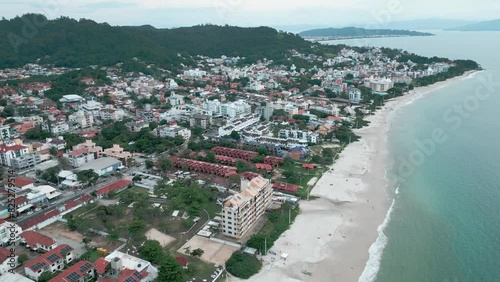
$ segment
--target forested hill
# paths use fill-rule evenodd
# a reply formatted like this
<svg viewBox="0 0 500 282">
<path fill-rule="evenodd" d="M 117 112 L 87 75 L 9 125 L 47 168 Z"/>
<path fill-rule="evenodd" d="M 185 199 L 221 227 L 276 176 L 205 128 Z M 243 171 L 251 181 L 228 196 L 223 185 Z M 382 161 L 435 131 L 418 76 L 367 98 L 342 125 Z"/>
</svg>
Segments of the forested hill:
<svg viewBox="0 0 500 282">
<path fill-rule="evenodd" d="M 300 36 L 305 37 L 330 37 L 334 38 L 339 37 L 343 38 L 356 37 L 363 37 L 386 36 L 431 36 L 434 34 L 407 30 L 380 29 L 368 29 L 352 27 L 348 27 L 344 28 L 330 28 L 318 29 L 310 30 L 299 33 Z"/>
<path fill-rule="evenodd" d="M 9 20 L 4 19 L 0 20 L 0 55 L 0 68 L 21 66 L 41 58 L 40 63 L 54 63 L 59 66 L 76 67 L 92 65 L 110 65 L 136 57 L 149 63 L 156 63 L 164 66 L 184 64 L 192 64 L 189 55 L 204 55 L 214 57 L 220 57 L 221 55 L 246 57 L 248 61 L 265 58 L 281 58 L 288 50 L 293 49 L 305 51 L 311 49 L 311 44 L 297 35 L 280 32 L 268 27 L 248 28 L 208 25 L 171 29 L 157 29 L 151 26 L 129 27 L 110 26 L 106 23 L 97 23 L 87 19 L 76 20 L 65 17 L 53 20 L 47 20 L 43 15 L 33 14 L 28 14 Z"/>
</svg>

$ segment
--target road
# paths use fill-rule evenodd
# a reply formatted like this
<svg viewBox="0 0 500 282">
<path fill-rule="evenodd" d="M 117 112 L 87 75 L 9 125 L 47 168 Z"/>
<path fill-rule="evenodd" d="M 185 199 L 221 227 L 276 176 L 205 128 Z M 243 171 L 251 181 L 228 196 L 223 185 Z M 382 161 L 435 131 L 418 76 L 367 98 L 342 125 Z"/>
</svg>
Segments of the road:
<svg viewBox="0 0 500 282">
<path fill-rule="evenodd" d="M 110 183 L 118 179 L 118 178 L 113 176 L 105 179 L 106 180 L 97 184 L 93 187 L 89 187 L 80 190 L 68 189 L 62 191 L 62 196 L 56 201 L 47 208 L 38 211 L 28 215 L 24 215 L 15 222 L 19 225 L 41 214 L 46 213 L 53 210 L 58 206 L 65 204 L 83 195 L 89 194 Z"/>
</svg>

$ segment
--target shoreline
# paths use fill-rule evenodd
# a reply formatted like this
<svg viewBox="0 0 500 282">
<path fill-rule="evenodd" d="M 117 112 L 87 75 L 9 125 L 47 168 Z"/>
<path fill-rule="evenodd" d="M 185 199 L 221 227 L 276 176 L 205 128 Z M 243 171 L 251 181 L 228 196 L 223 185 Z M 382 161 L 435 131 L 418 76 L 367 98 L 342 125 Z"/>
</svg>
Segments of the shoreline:
<svg viewBox="0 0 500 282">
<path fill-rule="evenodd" d="M 471 78 L 476 71 L 469 71 L 463 75 L 425 87 L 420 87 L 401 97 L 387 101 L 384 106 L 365 119 L 371 122 L 368 126 L 354 131 L 361 136 L 360 140 L 347 146 L 333 165 L 322 176 L 311 191 L 311 195 L 319 198 L 311 201 L 300 201 L 301 211 L 290 228 L 276 241 L 272 249 L 277 255 L 268 255 L 263 257 L 264 265 L 260 272 L 247 280 L 243 280 L 231 277 L 230 281 L 259 281 L 268 282 L 309 281 L 313 282 L 334 281 L 356 281 L 365 282 L 374 281 L 378 272 L 381 256 L 387 240 L 383 231 L 390 219 L 390 209 L 394 204 L 397 192 L 386 179 L 386 172 L 388 165 L 387 133 L 390 128 L 391 120 L 396 116 L 400 109 L 436 90 L 463 79 Z M 288 253 L 286 261 L 280 258 L 280 253 Z M 311 273 L 311 277 L 301 272 L 305 270 Z"/>
</svg>

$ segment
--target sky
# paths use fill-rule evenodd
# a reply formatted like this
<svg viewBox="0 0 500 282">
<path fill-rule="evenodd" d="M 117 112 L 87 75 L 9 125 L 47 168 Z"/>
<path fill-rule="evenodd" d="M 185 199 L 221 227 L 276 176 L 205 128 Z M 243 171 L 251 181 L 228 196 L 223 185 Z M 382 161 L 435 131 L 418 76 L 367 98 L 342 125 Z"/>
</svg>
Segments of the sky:
<svg viewBox="0 0 500 282">
<path fill-rule="evenodd" d="M 62 15 L 78 19 L 87 18 L 99 22 L 106 22 L 112 25 L 141 25 L 148 24 L 160 28 L 167 28 L 210 23 L 215 24 L 225 24 L 241 26 L 282 26 L 305 25 L 330 26 L 335 27 L 355 25 L 361 27 L 374 28 L 381 27 L 391 22 L 413 19 L 432 18 L 457 19 L 471 21 L 489 20 L 500 18 L 500 0 L 490 0 L 461 1 L 453 0 L 309 0 L 305 1 L 283 0 L 107 0 L 22 0 L 0 0 L 0 15 L 8 19 L 29 12 L 43 13 L 50 19 L 56 18 Z"/>
</svg>

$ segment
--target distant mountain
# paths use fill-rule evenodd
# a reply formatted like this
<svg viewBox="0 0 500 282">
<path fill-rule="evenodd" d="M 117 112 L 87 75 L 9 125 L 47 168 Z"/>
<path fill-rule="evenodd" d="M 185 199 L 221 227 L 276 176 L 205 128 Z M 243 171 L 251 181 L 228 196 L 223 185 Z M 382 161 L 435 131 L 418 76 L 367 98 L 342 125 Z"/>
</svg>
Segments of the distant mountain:
<svg viewBox="0 0 500 282">
<path fill-rule="evenodd" d="M 448 30 L 453 31 L 500 31 L 500 19 L 495 19 L 497 20 L 485 21 L 481 22 L 453 28 L 448 29 Z"/>
<path fill-rule="evenodd" d="M 352 27 L 348 27 L 344 28 L 332 28 L 316 29 L 305 31 L 298 34 L 305 38 L 326 38 L 330 39 L 351 38 L 376 37 L 404 36 L 431 36 L 434 34 L 405 30 L 378 29 L 368 29 Z"/>
<path fill-rule="evenodd" d="M 430 18 L 428 19 L 417 19 L 413 20 L 401 21 L 390 22 L 379 27 L 381 28 L 390 29 L 417 30 L 420 31 L 425 30 L 429 31 L 430 30 L 443 30 L 460 26 L 464 26 L 475 22 L 469 21 L 449 19 L 438 19 Z"/>
</svg>

